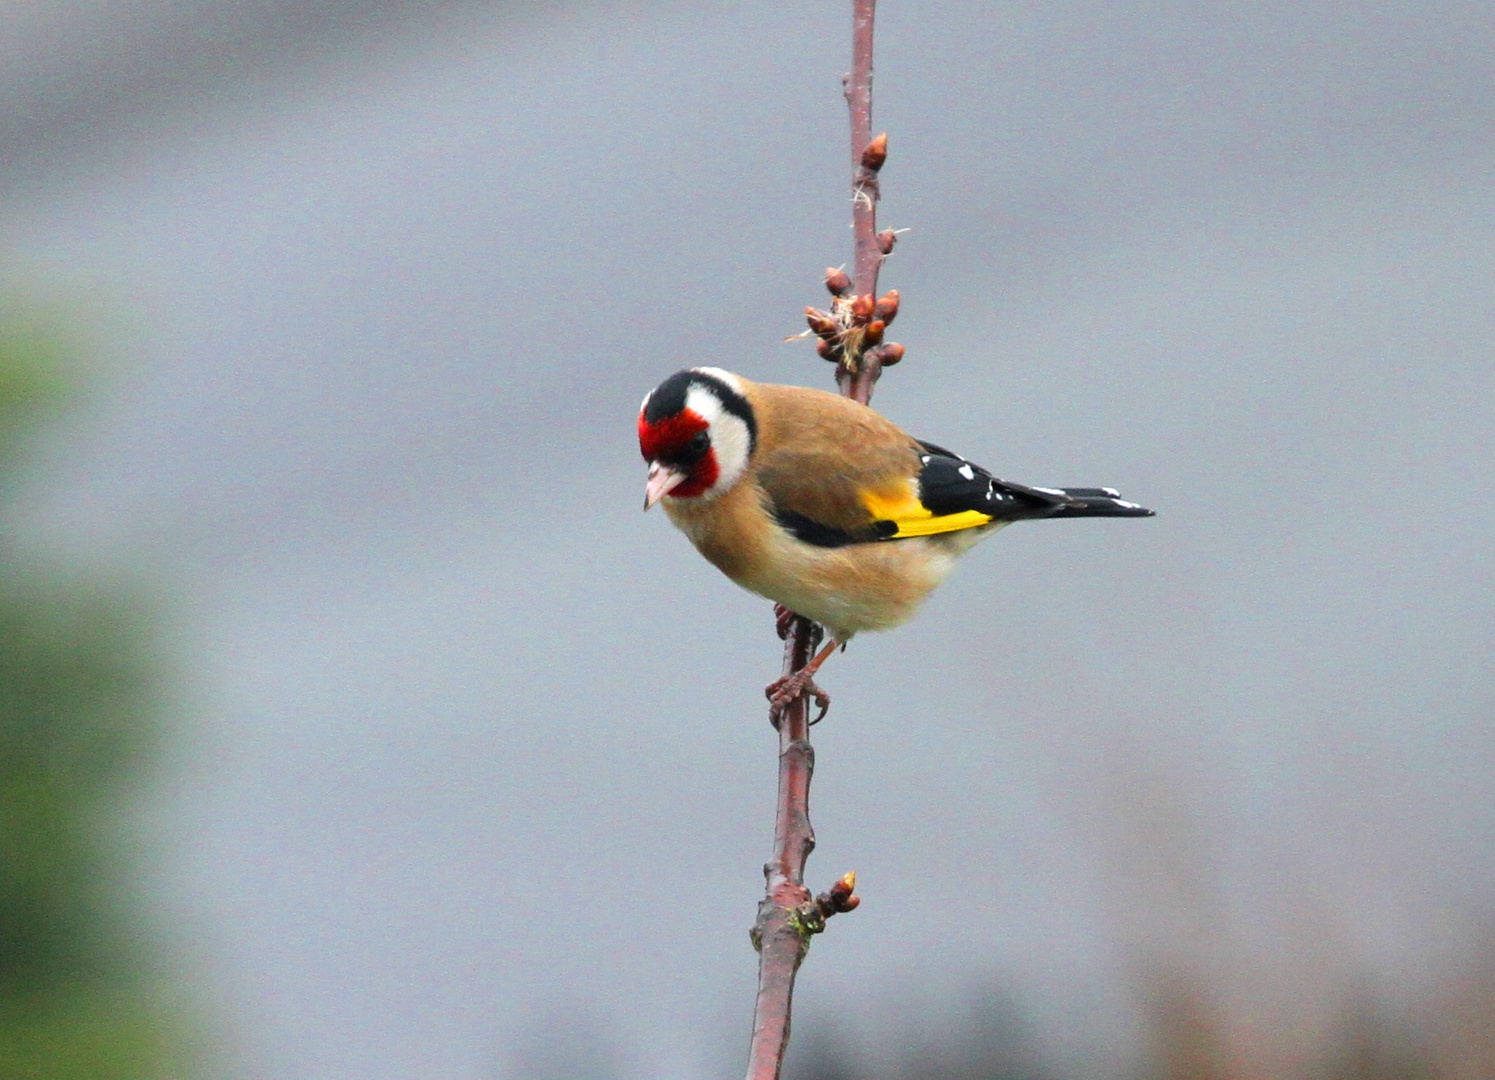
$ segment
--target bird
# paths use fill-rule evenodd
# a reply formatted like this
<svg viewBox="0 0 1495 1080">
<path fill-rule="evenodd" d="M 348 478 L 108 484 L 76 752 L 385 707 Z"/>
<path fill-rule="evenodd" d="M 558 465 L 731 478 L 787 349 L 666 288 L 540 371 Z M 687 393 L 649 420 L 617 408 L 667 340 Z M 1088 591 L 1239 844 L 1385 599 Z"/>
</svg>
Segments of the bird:
<svg viewBox="0 0 1495 1080">
<path fill-rule="evenodd" d="M 915 438 L 866 405 L 827 391 L 755 382 L 717 367 L 693 367 L 667 377 L 643 399 L 638 420 L 639 447 L 648 467 L 644 510 L 658 504 L 705 558 L 735 583 L 780 605 L 782 633 L 790 612 L 824 626 L 828 643 L 805 666 L 767 687 L 773 721 L 801 694 L 813 694 L 824 716 L 830 698 L 812 680 L 826 659 L 860 632 L 889 630 L 907 621 L 973 545 L 1015 521 L 1078 517 L 1152 517 L 1155 511 L 1122 499 L 1115 489 L 1034 487 L 1003 480 L 950 450 Z"/>
</svg>

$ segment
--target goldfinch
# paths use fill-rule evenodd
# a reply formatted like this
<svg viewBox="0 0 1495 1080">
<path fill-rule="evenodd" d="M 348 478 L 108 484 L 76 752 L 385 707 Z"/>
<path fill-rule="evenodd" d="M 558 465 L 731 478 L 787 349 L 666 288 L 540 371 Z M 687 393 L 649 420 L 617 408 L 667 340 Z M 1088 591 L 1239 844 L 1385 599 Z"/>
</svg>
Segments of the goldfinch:
<svg viewBox="0 0 1495 1080">
<path fill-rule="evenodd" d="M 1107 488 L 1034 488 L 996 478 L 955 453 L 915 439 L 873 410 L 842 396 L 815 389 L 756 383 L 718 368 L 700 367 L 674 373 L 644 398 L 638 420 L 640 448 L 648 467 L 644 510 L 659 504 L 706 558 L 738 584 L 824 626 L 831 640 L 800 672 L 769 687 L 776 713 L 808 689 L 824 707 L 829 700 L 810 680 L 830 653 L 863 630 L 886 630 L 905 622 L 974 544 L 1016 520 L 1091 516 L 1148 517 L 1154 513 Z"/>
</svg>

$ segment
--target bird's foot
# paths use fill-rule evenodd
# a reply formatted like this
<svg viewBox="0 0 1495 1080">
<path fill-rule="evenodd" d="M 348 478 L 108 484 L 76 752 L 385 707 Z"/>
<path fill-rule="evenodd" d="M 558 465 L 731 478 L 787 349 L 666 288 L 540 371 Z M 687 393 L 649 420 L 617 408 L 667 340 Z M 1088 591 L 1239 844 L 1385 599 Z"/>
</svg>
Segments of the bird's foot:
<svg viewBox="0 0 1495 1080">
<path fill-rule="evenodd" d="M 774 608 L 776 623 L 776 631 L 780 640 L 786 640 L 793 627 L 794 621 L 798 616 L 784 605 L 775 603 Z"/>
<path fill-rule="evenodd" d="M 820 712 L 809 724 L 813 726 L 825 717 L 831 702 L 830 696 L 813 681 L 814 669 L 801 669 L 792 675 L 783 677 L 765 687 L 765 694 L 770 702 L 770 720 L 774 727 L 778 728 L 788 707 L 801 697 L 807 695 L 812 697 Z"/>
</svg>

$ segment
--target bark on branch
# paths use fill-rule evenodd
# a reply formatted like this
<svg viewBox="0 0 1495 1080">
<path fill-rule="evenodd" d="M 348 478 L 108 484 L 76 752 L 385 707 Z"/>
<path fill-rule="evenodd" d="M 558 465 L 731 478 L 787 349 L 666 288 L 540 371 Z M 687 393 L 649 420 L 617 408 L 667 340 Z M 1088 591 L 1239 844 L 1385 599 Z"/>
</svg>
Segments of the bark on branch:
<svg viewBox="0 0 1495 1080">
<path fill-rule="evenodd" d="M 804 884 L 805 863 L 815 844 L 807 803 L 814 764 L 808 697 L 803 693 L 777 717 L 779 744 L 778 793 L 773 856 L 764 867 L 766 890 L 751 937 L 761 959 L 747 1080 L 778 1080 L 788 1042 L 795 977 L 813 935 L 824 929 L 827 918 L 856 908 L 855 873 L 845 875 L 816 898 Z M 834 300 L 829 310 L 806 309 L 821 357 L 837 362 L 837 383 L 842 393 L 866 405 L 882 369 L 902 359 L 903 347 L 883 340 L 883 333 L 898 311 L 898 293 L 876 294 L 879 269 L 896 240 L 892 231 L 879 233 L 876 226 L 879 174 L 888 152 L 886 135 L 871 135 L 872 52 L 875 0 L 853 0 L 853 54 L 851 70 L 843 80 L 851 121 L 854 277 L 832 268 L 825 277 Z M 791 675 L 807 665 L 822 637 L 821 627 L 797 615 L 782 628 L 785 639 L 783 675 Z"/>
</svg>

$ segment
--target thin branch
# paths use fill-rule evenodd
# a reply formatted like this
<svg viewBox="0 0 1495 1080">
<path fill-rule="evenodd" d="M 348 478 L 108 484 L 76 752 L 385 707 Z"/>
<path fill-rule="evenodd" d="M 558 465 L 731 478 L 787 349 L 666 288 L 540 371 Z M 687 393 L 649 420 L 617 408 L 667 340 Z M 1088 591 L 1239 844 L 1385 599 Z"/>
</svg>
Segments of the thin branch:
<svg viewBox="0 0 1495 1080">
<path fill-rule="evenodd" d="M 857 296 L 875 292 L 882 255 L 876 247 L 875 205 L 878 198 L 876 168 L 869 168 L 864 156 L 872 140 L 871 106 L 873 41 L 875 0 L 859 0 L 854 4 L 852 69 L 842 82 L 851 118 L 851 159 L 853 171 L 853 220 L 855 237 L 854 286 Z"/>
<path fill-rule="evenodd" d="M 803 693 L 775 716 L 779 739 L 778 793 L 773 857 L 765 866 L 766 894 L 760 905 L 751 938 L 761 957 L 747 1080 L 778 1080 L 790 1034 L 792 999 L 796 973 L 808 950 L 810 939 L 832 915 L 853 910 L 860 901 L 854 894 L 855 873 L 847 873 L 826 892 L 815 898 L 804 884 L 805 864 L 815 845 L 808 804 L 815 755 L 809 739 L 809 699 Z M 886 157 L 887 136 L 871 136 L 872 53 L 875 0 L 853 0 L 853 64 L 843 83 L 851 117 L 853 178 L 854 278 L 832 268 L 825 277 L 834 299 L 830 311 L 806 309 L 810 328 L 819 338 L 820 356 L 837 362 L 837 382 L 842 393 L 866 405 L 883 367 L 902 358 L 902 346 L 883 342 L 883 331 L 898 311 L 896 291 L 875 300 L 878 272 L 895 239 L 893 232 L 877 233 L 878 174 Z M 788 677 L 806 666 L 821 640 L 821 628 L 804 617 L 780 618 L 780 635 L 785 638 L 783 674 Z"/>
<path fill-rule="evenodd" d="M 804 866 L 815 842 L 808 812 L 808 794 L 814 766 L 814 752 L 809 740 L 809 703 L 806 695 L 800 695 L 779 716 L 779 764 L 778 793 L 773 858 L 763 867 L 767 886 L 753 931 L 753 941 L 760 954 L 759 985 L 747 1078 L 751 1080 L 778 1080 L 790 1032 L 791 1008 L 795 974 L 808 949 L 810 930 L 800 914 L 812 896 L 803 883 Z M 818 626 L 796 615 L 785 641 L 784 674 L 789 675 L 806 665 L 821 635 Z"/>
<path fill-rule="evenodd" d="M 816 843 L 808 812 L 809 789 L 814 767 L 814 751 L 809 740 L 809 700 L 802 694 L 779 715 L 779 780 L 773 857 L 765 866 L 766 894 L 760 905 L 751 938 L 761 957 L 747 1080 L 778 1080 L 789 1038 L 795 975 L 807 952 L 811 936 L 823 930 L 830 916 L 855 909 L 861 901 L 854 895 L 855 873 L 844 874 L 828 891 L 814 898 L 803 882 L 805 864 Z M 784 675 L 792 674 L 807 663 L 821 639 L 822 629 L 811 621 L 795 615 L 785 635 Z"/>
<path fill-rule="evenodd" d="M 852 69 L 842 82 L 851 120 L 851 143 L 854 250 L 852 294 L 856 297 L 875 296 L 879 271 L 886 254 L 879 246 L 876 225 L 876 204 L 880 197 L 878 173 L 886 156 L 886 136 L 881 136 L 875 144 L 872 133 L 872 91 L 875 0 L 854 0 Z M 838 382 L 843 393 L 867 405 L 882 365 L 878 356 L 864 356 L 862 362 L 853 369 L 845 364 L 838 372 Z"/>
</svg>

